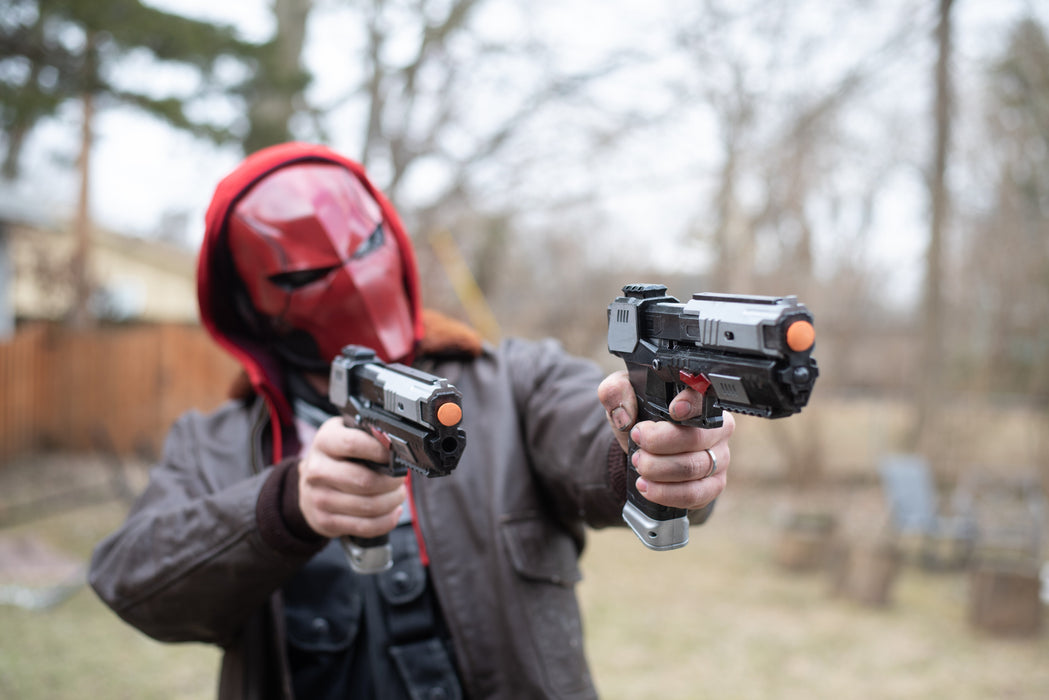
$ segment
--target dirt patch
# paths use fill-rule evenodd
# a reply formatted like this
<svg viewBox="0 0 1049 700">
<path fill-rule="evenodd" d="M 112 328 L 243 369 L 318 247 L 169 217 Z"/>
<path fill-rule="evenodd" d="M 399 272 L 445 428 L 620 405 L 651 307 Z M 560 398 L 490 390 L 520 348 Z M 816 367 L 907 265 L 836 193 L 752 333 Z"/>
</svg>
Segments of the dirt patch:
<svg viewBox="0 0 1049 700">
<path fill-rule="evenodd" d="M 38 537 L 31 535 L 0 535 L 0 584 L 10 584 L 30 586 L 45 586 L 62 584 L 76 578 L 83 570 L 83 562 L 50 546 Z"/>
</svg>

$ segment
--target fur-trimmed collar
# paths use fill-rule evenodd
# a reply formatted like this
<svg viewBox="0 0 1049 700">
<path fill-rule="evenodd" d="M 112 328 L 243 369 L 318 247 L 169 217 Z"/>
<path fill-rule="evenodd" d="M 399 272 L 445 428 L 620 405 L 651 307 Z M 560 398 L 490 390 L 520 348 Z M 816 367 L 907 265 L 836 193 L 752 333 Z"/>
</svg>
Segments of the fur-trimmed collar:
<svg viewBox="0 0 1049 700">
<path fill-rule="evenodd" d="M 424 331 L 423 336 L 416 350 L 416 357 L 458 357 L 475 358 L 480 356 L 483 350 L 483 340 L 479 333 L 469 326 L 432 309 L 424 309 L 422 318 Z"/>
</svg>

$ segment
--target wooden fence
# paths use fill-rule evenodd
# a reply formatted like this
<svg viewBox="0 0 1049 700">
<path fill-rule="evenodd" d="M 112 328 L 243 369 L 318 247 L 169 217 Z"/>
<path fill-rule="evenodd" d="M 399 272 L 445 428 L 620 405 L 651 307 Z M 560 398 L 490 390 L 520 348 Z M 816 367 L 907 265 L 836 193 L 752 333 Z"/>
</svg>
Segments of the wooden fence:
<svg viewBox="0 0 1049 700">
<path fill-rule="evenodd" d="M 237 371 L 236 363 L 215 345 L 200 326 L 170 324 L 107 328 L 77 331 L 51 324 L 23 326 L 11 340 L 0 344 L 0 463 L 17 455 L 38 450 L 113 450 L 119 454 L 159 453 L 164 436 L 175 418 L 190 407 L 208 411 L 222 402 Z"/>
</svg>

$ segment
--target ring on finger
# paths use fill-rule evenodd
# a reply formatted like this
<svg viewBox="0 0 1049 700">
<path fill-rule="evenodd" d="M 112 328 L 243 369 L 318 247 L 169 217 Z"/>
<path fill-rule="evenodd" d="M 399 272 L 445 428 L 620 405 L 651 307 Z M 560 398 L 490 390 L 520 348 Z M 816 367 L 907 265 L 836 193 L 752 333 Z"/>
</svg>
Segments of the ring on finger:
<svg viewBox="0 0 1049 700">
<path fill-rule="evenodd" d="M 708 448 L 704 450 L 710 458 L 711 464 L 709 472 L 702 478 L 708 478 L 712 476 L 716 473 L 717 469 L 717 460 L 712 450 Z"/>
</svg>

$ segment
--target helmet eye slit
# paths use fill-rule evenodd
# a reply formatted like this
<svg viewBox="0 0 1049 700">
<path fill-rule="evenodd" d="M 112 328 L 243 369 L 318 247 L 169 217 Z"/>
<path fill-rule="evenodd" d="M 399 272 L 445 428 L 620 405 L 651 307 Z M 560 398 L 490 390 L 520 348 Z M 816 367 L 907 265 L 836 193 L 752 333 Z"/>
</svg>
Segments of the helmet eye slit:
<svg viewBox="0 0 1049 700">
<path fill-rule="evenodd" d="M 380 222 L 366 240 L 364 240 L 356 250 L 352 254 L 352 259 L 359 259 L 366 256 L 383 245 L 385 238 L 383 226 Z"/>
<path fill-rule="evenodd" d="M 269 279 L 275 285 L 287 291 L 292 291 L 303 287 L 326 277 L 337 266 L 326 266 L 326 267 L 303 270 L 290 271 L 275 274 L 270 276 Z"/>
</svg>

